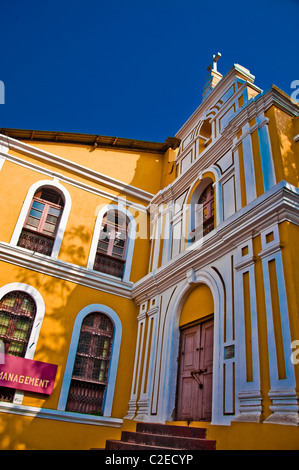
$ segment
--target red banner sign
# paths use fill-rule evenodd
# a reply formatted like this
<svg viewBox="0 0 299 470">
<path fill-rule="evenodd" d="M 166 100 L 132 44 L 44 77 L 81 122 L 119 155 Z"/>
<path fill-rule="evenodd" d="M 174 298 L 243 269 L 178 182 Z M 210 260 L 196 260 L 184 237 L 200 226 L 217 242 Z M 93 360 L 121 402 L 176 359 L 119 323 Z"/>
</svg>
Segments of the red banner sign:
<svg viewBox="0 0 299 470">
<path fill-rule="evenodd" d="M 4 364 L 0 364 L 0 386 L 39 393 L 50 395 L 53 390 L 57 369 L 57 365 L 31 360 L 10 355 L 4 355 Z"/>
</svg>

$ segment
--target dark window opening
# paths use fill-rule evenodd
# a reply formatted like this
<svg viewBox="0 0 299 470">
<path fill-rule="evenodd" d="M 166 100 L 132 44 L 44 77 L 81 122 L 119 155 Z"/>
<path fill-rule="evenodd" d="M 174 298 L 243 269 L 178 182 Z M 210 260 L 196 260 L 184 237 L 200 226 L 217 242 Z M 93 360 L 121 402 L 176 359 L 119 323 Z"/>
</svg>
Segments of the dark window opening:
<svg viewBox="0 0 299 470">
<path fill-rule="evenodd" d="M 85 317 L 81 329 L 69 392 L 66 410 L 69 411 L 87 414 L 102 414 L 105 391 L 108 383 L 108 377 L 113 339 L 114 327 L 112 322 L 105 314 L 94 312 Z"/>
<path fill-rule="evenodd" d="M 114 211 L 108 211 L 103 218 L 94 265 L 94 270 L 113 275 L 121 278 L 123 277 L 125 262 L 125 257 L 127 241 L 127 231 L 128 229 L 125 215 Z"/>
<path fill-rule="evenodd" d="M 57 231 L 63 210 L 64 204 L 61 194 L 54 190 L 47 188 L 41 188 L 36 192 L 32 201 L 18 242 L 18 246 L 43 254 L 50 256 L 52 252 Z"/>
<path fill-rule="evenodd" d="M 204 190 L 201 194 L 198 200 L 197 204 L 195 204 L 194 212 L 195 216 L 193 223 L 195 226 L 189 235 L 189 241 L 193 242 L 206 235 L 212 231 L 215 227 L 214 218 L 214 192 L 213 183 L 210 183 Z"/>
<path fill-rule="evenodd" d="M 4 350 L 5 354 L 23 357 L 25 356 L 35 316 L 36 312 L 36 306 L 34 300 L 26 293 L 19 291 L 15 291 L 5 295 L 0 301 L 0 339 L 4 344 Z M 15 390 L 4 387 L 0 387 L 0 401 L 12 402 L 14 396 Z"/>
</svg>

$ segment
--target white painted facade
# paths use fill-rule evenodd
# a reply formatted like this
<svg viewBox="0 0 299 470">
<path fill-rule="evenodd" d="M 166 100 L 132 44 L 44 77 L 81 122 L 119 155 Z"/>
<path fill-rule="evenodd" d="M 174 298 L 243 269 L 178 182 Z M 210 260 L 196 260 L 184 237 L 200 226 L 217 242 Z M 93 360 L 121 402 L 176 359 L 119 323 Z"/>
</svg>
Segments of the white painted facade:
<svg viewBox="0 0 299 470">
<path fill-rule="evenodd" d="M 260 234 L 262 241 L 262 249 L 258 256 L 262 259 L 266 297 L 271 387 L 269 394 L 272 414 L 266 422 L 298 424 L 298 400 L 295 388 L 294 366 L 289 359 L 291 341 L 278 224 L 286 220 L 298 225 L 299 190 L 284 181 L 276 181 L 267 119 L 264 114 L 270 106 L 278 104 L 290 114 L 297 115 L 287 99 L 278 98 L 275 88 L 265 93 L 253 84 L 254 78 L 244 67 L 236 65 L 205 98 L 203 102 L 176 135 L 182 140 L 176 160 L 177 176 L 174 182 L 154 197 L 149 206 L 152 216 L 152 249 L 148 275 L 133 286 L 133 298 L 141 306 L 138 321 L 138 334 L 131 396 L 127 418 L 139 421 L 163 422 L 175 420 L 179 341 L 179 318 L 186 296 L 192 285 L 206 284 L 212 292 L 214 303 L 214 344 L 212 424 L 229 425 L 232 420 L 259 422 L 263 420 L 263 399 L 261 391 L 260 352 L 258 330 L 255 257 L 253 253 L 253 239 Z M 189 243 L 188 234 L 192 228 L 192 205 L 198 197 L 200 188 L 212 174 L 214 183 L 216 214 L 216 228 L 204 237 L 195 238 L 195 243 Z M 286 375 L 280 378 L 277 369 L 276 350 L 269 282 L 268 261 L 275 258 L 276 264 Z M 251 327 L 251 372 L 246 361 L 243 276 L 248 273 L 250 300 L 249 320 Z M 251 136 L 256 129 L 258 133 L 264 193 L 258 197 L 254 157 Z M 201 130 L 208 120 L 212 134 L 208 138 L 200 134 Z M 244 167 L 240 169 L 239 146 L 242 141 Z M 275 234 L 273 243 L 266 242 L 265 234 L 271 231 Z M 231 358 L 225 358 L 226 347 L 233 347 L 235 352 Z M 245 182 L 245 198 L 242 202 L 241 171 Z"/>
</svg>

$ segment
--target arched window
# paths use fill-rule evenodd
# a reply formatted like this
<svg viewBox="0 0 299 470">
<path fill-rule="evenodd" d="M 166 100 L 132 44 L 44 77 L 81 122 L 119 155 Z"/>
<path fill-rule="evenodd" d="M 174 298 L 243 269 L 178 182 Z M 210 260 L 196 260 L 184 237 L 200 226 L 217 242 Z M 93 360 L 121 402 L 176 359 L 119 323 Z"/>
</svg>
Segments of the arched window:
<svg viewBox="0 0 299 470">
<path fill-rule="evenodd" d="M 215 227 L 215 204 L 214 200 L 215 196 L 214 191 L 214 184 L 211 178 L 207 177 L 202 179 L 201 183 L 196 188 L 194 191 L 190 201 L 190 206 L 189 229 L 188 239 L 191 243 L 200 239 L 212 231 Z"/>
<path fill-rule="evenodd" d="M 110 210 L 103 217 L 97 248 L 93 269 L 98 271 L 116 276 L 122 278 L 123 276 L 125 263 L 126 249 L 128 234 L 128 227 L 126 215 L 118 211 Z"/>
<path fill-rule="evenodd" d="M 33 198 L 21 233 L 18 242 L 18 246 L 40 253 L 47 255 L 51 255 L 60 220 L 61 218 L 64 206 L 64 201 L 60 192 L 48 187 L 42 187 L 36 191 Z"/>
<path fill-rule="evenodd" d="M 211 182 L 202 193 L 199 198 L 196 208 L 196 224 L 198 225 L 202 222 L 203 237 L 208 233 L 214 229 L 214 190 L 213 185 Z"/>
<path fill-rule="evenodd" d="M 3 297 L 0 301 L 0 339 L 4 344 L 4 350 L 5 354 L 24 357 L 27 349 L 28 343 L 36 313 L 36 306 L 32 297 L 24 292 L 18 291 L 13 291 L 3 296 Z M 12 402 L 15 390 L 9 389 L 4 387 L 0 387 L 0 400 L 5 401 Z"/>
<path fill-rule="evenodd" d="M 107 385 L 114 331 L 114 327 L 113 323 L 107 315 L 99 312 L 92 312 L 85 317 L 82 323 L 70 387 L 66 406 L 66 410 L 69 411 L 90 414 L 101 414 L 103 410 L 104 395 Z"/>
</svg>

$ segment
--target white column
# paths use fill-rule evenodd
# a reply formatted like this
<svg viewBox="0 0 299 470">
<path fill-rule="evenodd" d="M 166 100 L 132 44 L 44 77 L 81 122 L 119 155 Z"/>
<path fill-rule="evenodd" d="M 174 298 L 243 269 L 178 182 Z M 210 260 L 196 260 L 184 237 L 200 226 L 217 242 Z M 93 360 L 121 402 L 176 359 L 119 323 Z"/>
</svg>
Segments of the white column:
<svg viewBox="0 0 299 470">
<path fill-rule="evenodd" d="M 145 325 L 146 319 L 147 301 L 140 306 L 140 312 L 137 318 L 138 322 L 137 342 L 136 345 L 134 366 L 133 377 L 132 381 L 131 394 L 129 402 L 129 406 L 127 414 L 124 419 L 134 419 L 137 411 L 137 406 L 138 392 L 140 377 L 141 363 L 144 338 Z"/>
<path fill-rule="evenodd" d="M 242 129 L 243 134 L 246 134 L 242 141 L 243 151 L 244 166 L 245 180 L 246 191 L 247 205 L 252 201 L 257 198 L 256 191 L 255 170 L 254 168 L 253 153 L 251 139 L 250 128 L 249 124 L 246 124 Z"/>
<path fill-rule="evenodd" d="M 237 332 L 236 339 L 237 361 L 239 384 L 239 391 L 238 395 L 239 401 L 239 413 L 232 421 L 248 421 L 259 422 L 261 418 L 262 408 L 262 402 L 260 386 L 260 370 L 259 359 L 258 336 L 257 311 L 254 265 L 252 238 L 241 244 L 238 248 L 237 257 L 235 268 L 237 272 L 236 278 L 237 290 L 237 307 L 236 311 L 237 315 Z M 245 312 L 245 294 L 243 285 L 243 281 L 245 273 L 248 273 L 249 283 L 249 299 L 250 306 L 249 311 Z M 250 364 L 247 359 L 250 357 Z M 251 328 L 246 332 L 246 328 Z M 245 318 L 246 314 L 249 317 Z"/>
<path fill-rule="evenodd" d="M 159 260 L 160 249 L 160 245 L 162 229 L 163 216 L 162 212 L 163 208 L 161 205 L 159 208 L 158 214 L 157 212 L 155 219 L 154 242 L 153 254 L 152 271 L 156 269 L 157 269 Z"/>
<path fill-rule="evenodd" d="M 170 202 L 165 214 L 165 222 L 164 237 L 163 250 L 162 261 L 162 265 L 168 261 L 170 260 L 171 254 L 171 245 L 172 229 L 171 231 L 172 225 L 171 223 L 173 211 L 172 210 L 172 202 Z"/>
<path fill-rule="evenodd" d="M 140 397 L 138 401 L 138 413 L 134 420 L 138 421 L 149 421 L 150 414 L 151 396 L 152 385 L 153 381 L 154 365 L 153 361 L 154 361 L 156 346 L 157 335 L 158 315 L 159 308 L 158 305 L 158 298 L 156 297 L 150 300 L 150 307 L 147 313 L 148 319 L 147 335 L 146 342 L 143 365 L 143 369 L 141 385 Z"/>
<path fill-rule="evenodd" d="M 272 402 L 270 409 L 273 414 L 263 422 L 270 423 L 291 424 L 298 425 L 298 399 L 296 391 L 296 384 L 293 364 L 290 357 L 291 345 L 291 340 L 289 318 L 282 259 L 278 225 L 276 224 L 261 232 L 262 251 L 258 254 L 262 260 L 265 294 L 269 358 L 270 376 L 270 387 L 269 396 Z M 270 279 L 270 262 L 275 269 L 276 278 Z M 278 303 L 273 304 L 277 297 L 272 293 L 277 290 L 278 296 Z"/>
<path fill-rule="evenodd" d="M 233 158 L 235 174 L 235 183 L 236 203 L 236 211 L 242 209 L 241 187 L 240 170 L 239 158 L 238 145 L 238 139 L 236 136 L 233 141 L 233 145 L 232 150 L 231 148 Z"/>
<path fill-rule="evenodd" d="M 271 145 L 268 128 L 268 124 L 269 120 L 264 116 L 264 112 L 261 115 L 257 116 L 258 132 L 260 153 L 261 157 L 261 161 L 263 176 L 264 187 L 265 191 L 266 191 L 275 185 L 275 175 L 274 166 L 271 148 Z"/>
</svg>

